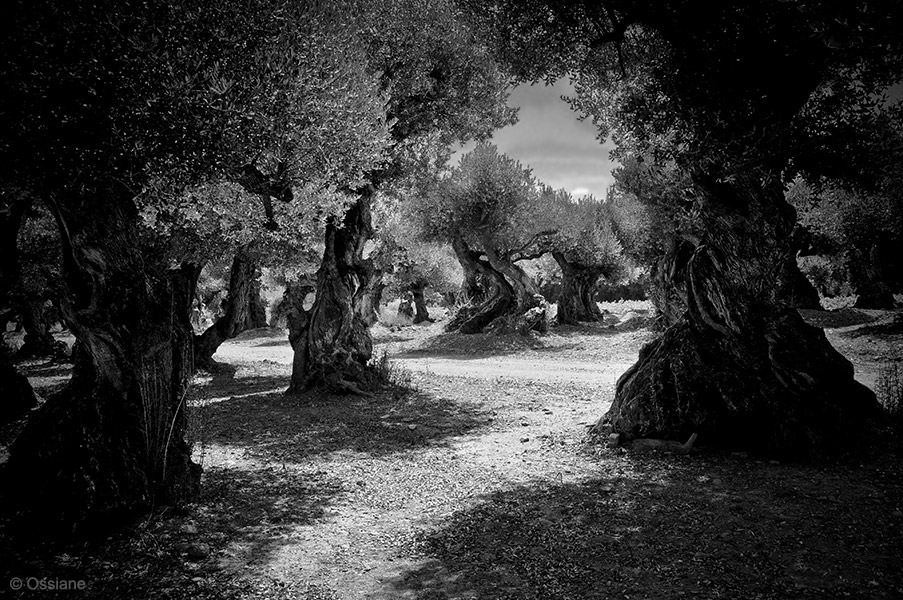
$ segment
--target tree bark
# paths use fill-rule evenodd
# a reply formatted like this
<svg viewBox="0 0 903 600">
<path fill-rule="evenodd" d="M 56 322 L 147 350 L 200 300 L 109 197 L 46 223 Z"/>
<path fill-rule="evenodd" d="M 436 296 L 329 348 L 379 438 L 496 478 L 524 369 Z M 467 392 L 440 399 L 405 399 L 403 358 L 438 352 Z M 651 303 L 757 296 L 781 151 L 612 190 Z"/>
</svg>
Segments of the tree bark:
<svg viewBox="0 0 903 600">
<path fill-rule="evenodd" d="M 25 332 L 23 343 L 17 353 L 17 358 L 27 358 L 49 356 L 56 352 L 57 345 L 50 331 L 50 325 L 45 313 L 44 300 L 40 298 L 35 298 L 21 304 L 22 321 Z"/>
<path fill-rule="evenodd" d="M 456 239 L 452 244 L 455 253 L 465 272 L 477 274 L 481 283 L 482 293 L 460 309 L 446 327 L 446 331 L 458 331 L 465 334 L 479 333 L 495 319 L 512 313 L 517 304 L 512 286 L 506 280 L 503 274 L 494 269 L 488 261 L 481 258 L 480 253 L 470 249 L 464 240 Z"/>
<path fill-rule="evenodd" d="M 687 266 L 695 250 L 695 245 L 688 241 L 675 239 L 671 241 L 665 254 L 653 264 L 650 276 L 650 285 L 649 296 L 657 311 L 661 330 L 666 329 L 680 320 L 687 308 L 687 293 L 686 286 Z"/>
<path fill-rule="evenodd" d="M 867 256 L 858 256 L 857 265 L 851 272 L 855 273 L 854 279 L 855 287 L 858 296 L 854 308 L 890 310 L 894 308 L 894 301 L 893 294 L 885 279 L 885 271 L 882 260 L 882 255 L 878 245 L 874 243 L 870 248 Z"/>
<path fill-rule="evenodd" d="M 347 211 L 341 224 L 330 221 L 326 227 L 324 256 L 316 278 L 316 298 L 306 317 L 297 319 L 294 334 L 290 326 L 290 339 L 294 335 L 295 359 L 288 394 L 300 393 L 314 386 L 324 386 L 333 390 L 358 393 L 375 384 L 374 373 L 367 364 L 372 355 L 372 342 L 367 325 L 359 311 L 362 290 L 370 275 L 371 263 L 363 258 L 364 245 L 372 234 L 370 204 L 373 190 L 369 188 L 360 193 L 354 205 Z M 304 356 L 296 356 L 300 350 Z"/>
<path fill-rule="evenodd" d="M 480 298 L 485 292 L 479 272 L 472 270 L 469 266 L 465 266 L 462 262 L 464 272 L 464 276 L 461 287 L 461 293 L 463 297 L 469 300 Z"/>
<path fill-rule="evenodd" d="M 361 285 L 354 297 L 355 309 L 360 317 L 368 327 L 371 326 L 379 321 L 379 307 L 382 301 L 382 295 L 385 288 L 382 271 L 372 267 L 372 260 L 365 259 L 369 267 L 361 274 Z"/>
<path fill-rule="evenodd" d="M 556 251 L 551 254 L 562 270 L 562 282 L 558 302 L 557 319 L 560 324 L 570 324 L 575 325 L 581 322 L 592 322 L 600 320 L 604 317 L 595 300 L 594 292 L 596 284 L 604 269 L 569 261 L 563 252 Z"/>
<path fill-rule="evenodd" d="M 854 380 L 852 365 L 829 344 L 822 331 L 806 324 L 795 311 L 777 301 L 774 283 L 790 252 L 788 238 L 794 219 L 774 174 L 753 171 L 736 177 L 729 184 L 698 177 L 697 184 L 703 195 L 703 236 L 686 265 L 687 310 L 663 335 L 642 349 L 638 362 L 619 379 L 613 405 L 597 426 L 597 430 L 613 429 L 628 439 L 646 437 L 683 440 L 698 432 L 700 443 L 770 455 L 816 459 L 862 448 L 868 441 L 872 424 L 881 411 L 872 391 Z"/>
<path fill-rule="evenodd" d="M 800 253 L 811 251 L 812 245 L 812 237 L 810 232 L 801 225 L 796 224 L 790 236 L 790 250 L 779 276 L 777 293 L 778 299 L 782 301 L 789 306 L 799 309 L 820 310 L 822 309 L 818 292 L 815 287 L 800 270 L 797 261 L 797 257 Z"/>
<path fill-rule="evenodd" d="M 410 289 L 414 303 L 415 313 L 412 323 L 416 324 L 433 321 L 429 315 L 425 300 L 425 294 L 424 294 L 426 286 L 425 282 L 419 281 L 411 284 Z"/>
<path fill-rule="evenodd" d="M 265 307 L 261 298 L 260 268 L 253 251 L 248 245 L 239 248 L 234 256 L 230 272 L 229 286 L 226 301 L 226 308 L 224 314 L 201 334 L 194 337 L 195 364 L 199 367 L 216 367 L 212 357 L 223 342 L 234 337 L 247 330 L 267 326 Z"/>
<path fill-rule="evenodd" d="M 48 201 L 56 216 L 63 244 L 63 276 L 66 289 L 60 305 L 77 340 L 72 380 L 64 390 L 50 398 L 31 419 L 11 449 L 7 475 L 17 491 L 15 502 L 38 525 L 56 531 L 93 531 L 160 504 L 175 504 L 196 497 L 201 469 L 190 460 L 190 449 L 184 440 L 185 420 L 184 399 L 193 369 L 192 344 L 188 314 L 192 293 L 190 268 L 169 272 L 140 252 L 137 231 L 137 213 L 128 192 L 101 191 L 92 197 L 70 199 L 64 204 Z"/>
<path fill-rule="evenodd" d="M 18 281 L 21 273 L 17 241 L 18 235 L 31 201 L 25 198 L 5 199 L 0 214 L 0 302 L 4 307 L 12 305 L 12 290 Z M 8 423 L 21 417 L 37 404 L 34 393 L 26 377 L 17 372 L 8 353 L 4 349 L 0 349 L 0 424 Z"/>
<path fill-rule="evenodd" d="M 308 277 L 302 277 L 297 281 L 289 282 L 283 298 L 283 308 L 286 318 L 290 344 L 293 350 L 293 359 L 291 383 L 288 393 L 298 393 L 305 390 L 309 356 L 307 348 L 310 325 L 311 313 L 316 296 L 316 282 Z"/>
<path fill-rule="evenodd" d="M 36 397 L 26 377 L 17 372 L 7 352 L 0 348 L 0 425 L 4 425 L 20 418 L 37 405 Z"/>
<path fill-rule="evenodd" d="M 523 313 L 535 307 L 544 305 L 545 301 L 534 281 L 521 267 L 495 252 L 492 248 L 482 250 L 487 259 L 490 266 L 498 272 L 503 274 L 511 285 L 515 294 L 516 305 L 515 312 Z"/>
<path fill-rule="evenodd" d="M 818 292 L 814 286 L 801 271 L 797 263 L 795 252 L 791 252 L 788 256 L 780 273 L 777 285 L 777 297 L 788 306 L 799 309 L 820 310 L 822 309 Z"/>
</svg>

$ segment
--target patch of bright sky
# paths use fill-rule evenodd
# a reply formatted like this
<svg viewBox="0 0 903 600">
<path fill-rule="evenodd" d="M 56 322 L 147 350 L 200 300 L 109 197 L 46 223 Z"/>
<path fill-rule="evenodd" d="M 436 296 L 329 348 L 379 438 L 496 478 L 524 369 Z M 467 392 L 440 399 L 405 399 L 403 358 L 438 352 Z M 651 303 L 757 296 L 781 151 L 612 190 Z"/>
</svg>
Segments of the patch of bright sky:
<svg viewBox="0 0 903 600">
<path fill-rule="evenodd" d="M 531 168 L 535 177 L 554 188 L 564 188 L 577 197 L 589 194 L 604 200 L 608 188 L 614 181 L 610 171 L 620 165 L 609 159 L 612 142 L 600 143 L 596 138 L 596 129 L 589 120 L 579 121 L 578 116 L 560 96 L 573 94 L 573 88 L 566 79 L 561 79 L 552 86 L 542 84 L 520 85 L 512 91 L 508 104 L 519 108 L 519 120 L 516 124 L 497 131 L 491 140 L 501 152 L 519 161 L 525 166 Z M 474 144 L 470 143 L 456 150 L 451 163 L 456 165 L 462 155 L 473 148 Z"/>
</svg>

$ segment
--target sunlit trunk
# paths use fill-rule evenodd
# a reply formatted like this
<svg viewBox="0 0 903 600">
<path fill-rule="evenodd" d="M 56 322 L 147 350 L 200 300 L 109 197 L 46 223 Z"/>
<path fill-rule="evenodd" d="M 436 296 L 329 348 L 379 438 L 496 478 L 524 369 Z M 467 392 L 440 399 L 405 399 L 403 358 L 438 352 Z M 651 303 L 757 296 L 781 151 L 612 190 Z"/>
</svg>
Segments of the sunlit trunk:
<svg viewBox="0 0 903 600">
<path fill-rule="evenodd" d="M 413 299 L 415 313 L 413 323 L 416 324 L 432 321 L 427 308 L 425 298 L 425 291 L 426 283 L 419 281 L 411 285 L 410 289 Z"/>
<path fill-rule="evenodd" d="M 247 330 L 266 326 L 266 314 L 261 292 L 259 263 L 250 247 L 244 246 L 236 251 L 231 268 L 225 313 L 201 334 L 194 338 L 195 361 L 198 367 L 213 367 L 212 358 L 221 344 Z"/>
<path fill-rule="evenodd" d="M 370 263 L 363 258 L 364 245 L 372 234 L 370 207 L 372 191 L 368 190 L 360 194 L 356 202 L 346 213 L 341 224 L 331 221 L 326 226 L 324 255 L 316 279 L 316 298 L 305 317 L 296 322 L 294 335 L 295 363 L 288 393 L 298 393 L 313 386 L 324 385 L 338 391 L 358 391 L 371 385 L 373 373 L 367 364 L 372 355 L 372 342 L 367 325 L 356 307 L 355 297 L 369 276 Z"/>
<path fill-rule="evenodd" d="M 458 331 L 466 334 L 482 332 L 484 328 L 497 318 L 513 313 L 517 306 L 514 290 L 502 273 L 493 268 L 487 260 L 482 259 L 479 252 L 471 250 L 463 240 L 455 239 L 452 244 L 455 253 L 466 273 L 474 273 L 479 277 L 482 293 L 460 309 L 446 326 L 446 331 Z"/>
<path fill-rule="evenodd" d="M 595 300 L 594 293 L 596 284 L 602 273 L 601 268 L 568 261 L 564 253 L 556 251 L 552 253 L 562 272 L 562 279 L 561 290 L 558 301 L 557 319 L 560 324 L 574 324 L 601 320 L 603 316 Z"/>
</svg>

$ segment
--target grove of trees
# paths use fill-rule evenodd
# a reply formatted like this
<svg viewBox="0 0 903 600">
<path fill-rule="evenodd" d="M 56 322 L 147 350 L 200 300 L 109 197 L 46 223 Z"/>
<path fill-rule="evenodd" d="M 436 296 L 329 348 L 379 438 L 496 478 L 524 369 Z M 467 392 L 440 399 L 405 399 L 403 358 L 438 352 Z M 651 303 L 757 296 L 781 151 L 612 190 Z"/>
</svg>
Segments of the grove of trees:
<svg viewBox="0 0 903 600">
<path fill-rule="evenodd" d="M 619 380 L 614 405 L 598 425 L 626 436 L 685 439 L 695 432 L 715 444 L 794 456 L 821 457 L 865 444 L 880 410 L 872 392 L 854 380 L 852 365 L 831 347 L 823 333 L 807 324 L 777 296 L 775 283 L 788 262 L 796 214 L 784 197 L 784 182 L 797 171 L 810 177 L 826 173 L 827 159 L 849 147 L 849 126 L 873 121 L 884 101 L 881 92 L 899 81 L 903 57 L 898 29 L 900 3 L 749 2 L 741 0 L 712 4 L 657 0 L 653 2 L 465 2 L 493 40 L 499 56 L 525 81 L 575 77 L 574 106 L 594 119 L 602 139 L 611 134 L 621 157 L 644 161 L 643 169 L 673 168 L 672 180 L 681 184 L 666 198 L 689 226 L 678 228 L 664 260 L 671 266 L 659 270 L 671 279 L 686 307 L 666 331 L 641 352 L 638 362 Z"/>
<path fill-rule="evenodd" d="M 288 274 L 282 305 L 294 358 L 287 394 L 299 394 L 315 387 L 358 395 L 377 383 L 370 333 L 384 290 L 411 296 L 418 322 L 429 321 L 424 291 L 452 292 L 452 255 L 460 264 L 459 309 L 446 328 L 460 332 L 545 330 L 547 305 L 525 262 L 550 255 L 562 272 L 557 318 L 562 325 L 602 319 L 594 294 L 598 280 L 617 281 L 633 268 L 646 267 L 664 330 L 618 383 L 614 404 L 597 428 L 631 437 L 683 439 L 697 432 L 708 444 L 815 459 L 863 445 L 879 412 L 874 394 L 853 379 L 852 366 L 788 305 L 810 306 L 819 299 L 797 268 L 798 254 L 822 254 L 844 263 L 865 306 L 887 306 L 901 283 L 901 122 L 899 109 L 880 94 L 903 73 L 899 2 L 731 1 L 715 5 L 674 0 L 583 2 L 491 0 L 419 0 L 85 1 L 17 0 L 4 20 L 0 144 L 0 305 L 23 317 L 26 355 L 54 352 L 47 311 L 51 305 L 75 337 L 72 381 L 30 416 L 3 473 L 11 501 L 49 527 L 79 530 L 197 496 L 201 474 L 185 441 L 187 389 L 197 368 L 216 369 L 212 356 L 225 340 L 266 322 L 259 275 L 265 266 Z M 577 88 L 572 104 L 615 141 L 622 167 L 607 199 L 579 198 L 549 187 L 485 140 L 517 117 L 505 101 L 512 83 L 572 77 Z M 194 331 L 190 318 L 203 268 L 231 266 L 221 313 L 205 331 Z M 32 391 L 6 351 L 0 353 L 0 419 L 9 420 L 36 405 Z M 454 167 L 448 165 L 453 143 L 478 142 Z"/>
</svg>

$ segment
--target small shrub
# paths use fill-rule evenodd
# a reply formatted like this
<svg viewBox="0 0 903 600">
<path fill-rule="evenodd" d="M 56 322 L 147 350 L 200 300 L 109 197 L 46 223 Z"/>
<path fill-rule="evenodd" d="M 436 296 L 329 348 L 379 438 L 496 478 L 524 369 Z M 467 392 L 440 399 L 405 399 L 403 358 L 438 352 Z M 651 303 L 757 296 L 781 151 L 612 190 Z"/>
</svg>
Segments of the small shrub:
<svg viewBox="0 0 903 600">
<path fill-rule="evenodd" d="M 410 371 L 391 361 L 386 351 L 384 349 L 381 354 L 371 359 L 369 365 L 373 371 L 375 378 L 379 384 L 389 387 L 411 388 L 412 376 Z"/>
<path fill-rule="evenodd" d="M 884 366 L 879 373 L 876 385 L 876 395 L 887 415 L 895 422 L 899 424 L 903 422 L 903 371 L 895 362 Z"/>
</svg>

